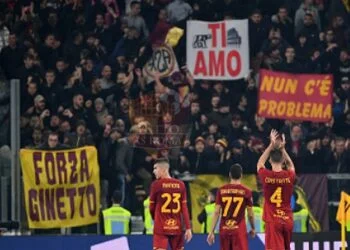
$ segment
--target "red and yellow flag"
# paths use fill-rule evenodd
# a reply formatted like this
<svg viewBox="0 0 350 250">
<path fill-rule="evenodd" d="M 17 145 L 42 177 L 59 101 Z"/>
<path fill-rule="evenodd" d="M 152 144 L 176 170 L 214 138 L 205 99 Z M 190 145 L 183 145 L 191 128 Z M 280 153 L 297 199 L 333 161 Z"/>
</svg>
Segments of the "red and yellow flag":
<svg viewBox="0 0 350 250">
<path fill-rule="evenodd" d="M 344 6 L 348 13 L 349 11 L 350 13 L 350 0 L 342 0 Z"/>
<path fill-rule="evenodd" d="M 344 192 L 341 192 L 341 198 L 339 204 L 338 210 L 337 212 L 336 219 L 341 225 L 341 249 L 344 250 L 346 249 L 346 228 L 350 229 L 350 195 Z"/>
<path fill-rule="evenodd" d="M 341 198 L 339 203 L 338 212 L 337 210 L 336 220 L 341 224 L 348 224 L 346 223 L 350 221 L 350 195 L 344 192 L 341 192 Z"/>
</svg>

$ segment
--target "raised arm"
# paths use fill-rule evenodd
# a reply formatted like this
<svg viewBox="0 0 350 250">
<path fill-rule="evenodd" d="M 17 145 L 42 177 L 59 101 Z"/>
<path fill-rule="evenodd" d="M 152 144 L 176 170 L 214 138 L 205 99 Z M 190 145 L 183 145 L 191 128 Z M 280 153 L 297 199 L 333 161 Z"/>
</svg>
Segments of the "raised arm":
<svg viewBox="0 0 350 250">
<path fill-rule="evenodd" d="M 282 139 L 281 148 L 283 156 L 285 160 L 286 164 L 288 170 L 291 171 L 295 172 L 295 168 L 294 164 L 285 148 L 286 140 L 285 141 L 285 136 L 286 135 L 282 134 Z"/>
<path fill-rule="evenodd" d="M 163 94 L 167 92 L 167 87 L 164 86 L 160 80 L 160 74 L 159 72 L 155 72 L 154 75 L 154 79 L 155 83 L 154 87 L 157 94 L 158 93 Z"/>
<path fill-rule="evenodd" d="M 258 172 L 260 168 L 265 168 L 265 164 L 269 157 L 271 151 L 275 146 L 276 141 L 278 136 L 278 134 L 276 130 L 272 129 L 270 135 L 270 142 L 269 146 L 268 146 L 260 157 L 257 164 L 257 170 Z"/>
<path fill-rule="evenodd" d="M 195 81 L 192 74 L 191 73 L 188 69 L 187 66 L 183 66 L 182 68 L 186 75 L 186 78 L 188 82 L 192 89 L 193 87 L 194 89 Z"/>
</svg>

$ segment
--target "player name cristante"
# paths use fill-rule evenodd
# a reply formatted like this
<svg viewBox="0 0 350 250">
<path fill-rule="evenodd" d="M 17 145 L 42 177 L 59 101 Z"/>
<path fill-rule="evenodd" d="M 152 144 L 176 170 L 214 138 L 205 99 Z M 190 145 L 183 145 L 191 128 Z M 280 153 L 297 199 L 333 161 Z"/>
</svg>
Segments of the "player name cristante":
<svg viewBox="0 0 350 250">
<path fill-rule="evenodd" d="M 290 178 L 286 177 L 288 178 L 274 178 L 266 177 L 264 181 L 266 182 L 264 183 L 277 184 L 290 184 L 291 182 Z"/>
<path fill-rule="evenodd" d="M 180 189 L 180 185 L 177 183 L 162 183 L 162 188 L 169 188 L 176 189 Z"/>
<path fill-rule="evenodd" d="M 221 191 L 220 189 L 220 193 L 223 195 L 224 194 L 236 194 L 245 195 L 245 190 L 239 189 L 223 189 Z"/>
</svg>

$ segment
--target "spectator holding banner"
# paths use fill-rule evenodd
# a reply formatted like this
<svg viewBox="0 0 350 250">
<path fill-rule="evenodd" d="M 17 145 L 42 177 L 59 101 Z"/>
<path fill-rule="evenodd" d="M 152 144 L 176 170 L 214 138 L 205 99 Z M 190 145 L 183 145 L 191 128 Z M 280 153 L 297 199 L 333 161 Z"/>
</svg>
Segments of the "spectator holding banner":
<svg viewBox="0 0 350 250">
<path fill-rule="evenodd" d="M 61 144 L 59 140 L 59 135 L 55 132 L 50 132 L 48 136 L 47 140 L 44 144 L 40 145 L 38 149 L 47 150 L 58 150 L 67 149 L 70 147 L 64 144 Z"/>
</svg>

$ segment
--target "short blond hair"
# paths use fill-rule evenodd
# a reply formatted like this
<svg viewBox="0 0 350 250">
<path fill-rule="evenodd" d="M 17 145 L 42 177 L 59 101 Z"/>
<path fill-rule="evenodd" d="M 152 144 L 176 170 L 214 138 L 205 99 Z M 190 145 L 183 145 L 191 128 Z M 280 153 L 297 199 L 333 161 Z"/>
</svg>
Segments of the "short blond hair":
<svg viewBox="0 0 350 250">
<path fill-rule="evenodd" d="M 130 135 L 134 134 L 138 134 L 139 132 L 139 127 L 136 125 L 134 125 L 130 128 L 129 133 Z"/>
</svg>

